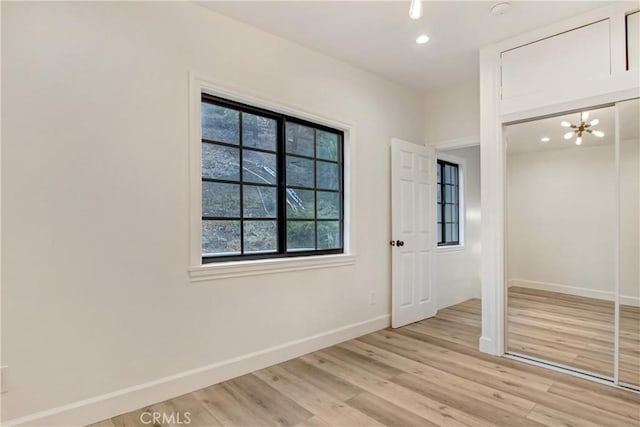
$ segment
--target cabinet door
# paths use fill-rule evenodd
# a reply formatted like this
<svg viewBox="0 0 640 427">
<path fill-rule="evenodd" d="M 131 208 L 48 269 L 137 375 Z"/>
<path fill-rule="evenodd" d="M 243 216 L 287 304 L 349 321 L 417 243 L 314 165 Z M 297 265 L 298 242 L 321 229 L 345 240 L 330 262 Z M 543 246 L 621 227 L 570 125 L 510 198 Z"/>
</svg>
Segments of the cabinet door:
<svg viewBox="0 0 640 427">
<path fill-rule="evenodd" d="M 503 52 L 501 56 L 502 74 L 502 99 L 516 98 L 552 90 L 562 90 L 565 86 L 609 77 L 611 70 L 610 47 L 610 21 L 606 19 L 589 25 L 513 49 Z"/>
<path fill-rule="evenodd" d="M 632 70 L 640 70 L 640 12 L 636 12 L 627 16 L 627 23 L 626 27 L 627 31 L 627 69 Z"/>
</svg>

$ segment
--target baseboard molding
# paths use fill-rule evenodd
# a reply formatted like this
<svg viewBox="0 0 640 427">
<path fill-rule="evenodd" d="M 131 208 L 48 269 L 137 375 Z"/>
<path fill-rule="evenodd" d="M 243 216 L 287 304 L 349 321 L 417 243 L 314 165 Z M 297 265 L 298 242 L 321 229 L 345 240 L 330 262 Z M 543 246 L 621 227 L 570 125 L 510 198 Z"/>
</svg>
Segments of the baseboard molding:
<svg viewBox="0 0 640 427">
<path fill-rule="evenodd" d="M 212 385 L 242 375 L 316 351 L 320 349 L 382 329 L 390 326 L 390 315 L 387 314 L 363 321 L 245 355 L 180 373 L 69 404 L 3 422 L 5 426 L 27 425 L 32 426 L 79 426 L 93 423 Z"/>
<path fill-rule="evenodd" d="M 481 336 L 479 340 L 479 348 L 480 352 L 498 356 L 502 356 L 501 355 L 500 353 L 496 348 L 495 342 L 491 338 L 483 336 Z"/>
<path fill-rule="evenodd" d="M 567 294 L 610 301 L 615 301 L 615 293 L 565 285 L 553 283 L 535 281 L 523 279 L 508 279 L 508 287 L 517 286 L 534 289 Z M 625 305 L 640 307 L 640 298 L 638 297 L 620 295 L 620 304 Z"/>
</svg>

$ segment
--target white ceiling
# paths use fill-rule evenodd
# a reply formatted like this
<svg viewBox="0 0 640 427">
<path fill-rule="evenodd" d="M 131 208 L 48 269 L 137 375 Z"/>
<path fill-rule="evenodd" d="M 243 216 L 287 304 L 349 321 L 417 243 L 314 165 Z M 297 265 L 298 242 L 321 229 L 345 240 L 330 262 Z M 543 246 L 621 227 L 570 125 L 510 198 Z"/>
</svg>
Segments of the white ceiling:
<svg viewBox="0 0 640 427">
<path fill-rule="evenodd" d="M 615 138 L 615 108 L 612 106 L 603 108 L 589 110 L 589 120 L 598 119 L 599 123 L 591 129 L 603 131 L 606 135 L 601 138 L 590 135 L 583 136 L 583 141 L 580 147 L 575 145 L 575 136 L 569 140 L 564 140 L 564 134 L 572 130 L 559 125 L 563 120 L 577 125 L 580 121 L 580 113 L 578 112 L 505 126 L 505 134 L 508 153 L 518 153 L 564 149 L 575 149 L 614 144 Z M 631 100 L 619 104 L 620 136 L 621 141 L 640 138 L 640 100 Z M 550 137 L 550 142 L 541 142 L 542 137 Z"/>
<path fill-rule="evenodd" d="M 424 17 L 418 21 L 408 18 L 409 1 L 227 1 L 197 2 L 203 6 L 263 30 L 277 35 L 393 80 L 418 89 L 426 89 L 478 79 L 479 48 L 605 5 L 611 1 L 511 1 L 512 7 L 504 16 L 493 16 L 489 13 L 493 1 L 424 1 Z M 415 38 L 424 33 L 432 39 L 425 45 L 416 45 Z"/>
</svg>

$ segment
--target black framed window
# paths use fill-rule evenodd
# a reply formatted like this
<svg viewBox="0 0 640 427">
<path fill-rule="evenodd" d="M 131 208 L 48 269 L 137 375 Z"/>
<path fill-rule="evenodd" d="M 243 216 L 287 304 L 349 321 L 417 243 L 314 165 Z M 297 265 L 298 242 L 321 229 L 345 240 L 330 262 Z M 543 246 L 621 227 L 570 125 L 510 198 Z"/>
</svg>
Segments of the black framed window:
<svg viewBox="0 0 640 427">
<path fill-rule="evenodd" d="M 202 123 L 202 263 L 233 260 L 343 253 L 343 132 L 303 120 L 235 102 L 203 94 L 201 103 Z"/>
<path fill-rule="evenodd" d="M 437 160 L 437 226 L 438 246 L 458 245 L 460 242 L 459 238 L 460 224 L 459 216 L 460 206 L 460 189 L 459 185 L 460 181 L 458 165 L 453 163 L 442 160 Z"/>
</svg>

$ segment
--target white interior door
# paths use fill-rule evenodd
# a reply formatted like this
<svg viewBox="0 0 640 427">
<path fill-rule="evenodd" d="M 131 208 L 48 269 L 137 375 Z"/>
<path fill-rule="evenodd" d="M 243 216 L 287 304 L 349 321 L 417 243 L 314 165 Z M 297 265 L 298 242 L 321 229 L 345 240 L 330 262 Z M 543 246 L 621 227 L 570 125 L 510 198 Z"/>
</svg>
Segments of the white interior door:
<svg viewBox="0 0 640 427">
<path fill-rule="evenodd" d="M 392 239 L 391 243 L 392 259 L 392 327 L 398 327 L 436 315 L 437 308 L 432 276 L 433 250 L 436 244 L 434 236 L 435 226 L 435 153 L 433 149 L 393 138 L 391 146 L 392 182 Z"/>
</svg>

